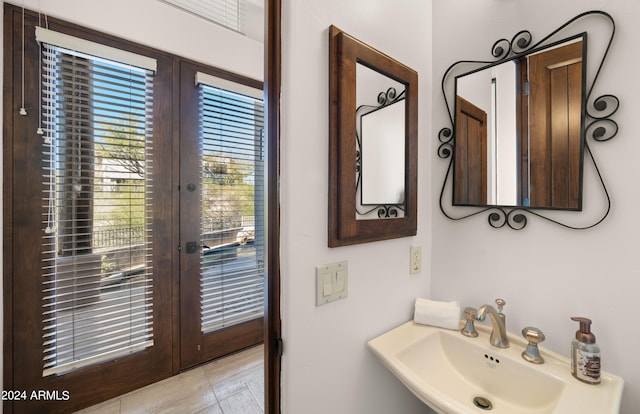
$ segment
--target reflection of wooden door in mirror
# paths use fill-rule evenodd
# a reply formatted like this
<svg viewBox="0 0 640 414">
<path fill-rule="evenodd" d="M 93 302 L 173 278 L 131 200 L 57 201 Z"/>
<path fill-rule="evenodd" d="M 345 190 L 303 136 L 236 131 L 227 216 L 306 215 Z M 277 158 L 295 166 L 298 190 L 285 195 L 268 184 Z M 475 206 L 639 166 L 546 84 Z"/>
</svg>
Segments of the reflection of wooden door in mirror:
<svg viewBox="0 0 640 414">
<path fill-rule="evenodd" d="M 582 55 L 583 45 L 581 41 L 541 53 L 529 57 L 529 74 L 530 94 L 529 98 L 530 168 L 530 203 L 531 207 L 580 208 L 581 117 L 582 89 Z"/>
<path fill-rule="evenodd" d="M 463 205 L 487 205 L 487 113 L 463 98 L 457 95 L 456 100 L 456 113 L 455 154 L 454 198 L 453 203 Z"/>
</svg>

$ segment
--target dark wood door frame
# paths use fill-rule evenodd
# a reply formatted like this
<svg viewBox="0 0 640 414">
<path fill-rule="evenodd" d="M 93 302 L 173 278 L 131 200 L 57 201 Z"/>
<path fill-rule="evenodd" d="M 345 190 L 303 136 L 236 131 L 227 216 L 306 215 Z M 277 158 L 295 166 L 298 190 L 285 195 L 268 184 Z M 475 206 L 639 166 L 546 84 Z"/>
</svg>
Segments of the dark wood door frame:
<svg viewBox="0 0 640 414">
<path fill-rule="evenodd" d="M 281 332 L 280 307 L 280 226 L 279 193 L 280 139 L 280 109 L 281 71 L 281 0 L 267 0 L 265 14 L 265 66 L 264 82 L 265 128 L 267 139 L 267 172 L 268 177 L 267 200 L 268 228 L 266 244 L 267 248 L 267 273 L 265 319 L 265 373 L 265 414 L 281 413 L 281 395 L 280 384 L 281 358 L 283 350 Z"/>
<path fill-rule="evenodd" d="M 528 62 L 526 56 L 518 59 L 516 66 L 516 73 L 518 77 L 516 84 L 516 114 L 517 142 L 518 148 L 517 152 L 518 160 L 518 178 L 517 201 L 519 205 L 529 205 L 529 113 L 529 93 L 524 90 L 524 85 L 528 85 Z"/>
</svg>

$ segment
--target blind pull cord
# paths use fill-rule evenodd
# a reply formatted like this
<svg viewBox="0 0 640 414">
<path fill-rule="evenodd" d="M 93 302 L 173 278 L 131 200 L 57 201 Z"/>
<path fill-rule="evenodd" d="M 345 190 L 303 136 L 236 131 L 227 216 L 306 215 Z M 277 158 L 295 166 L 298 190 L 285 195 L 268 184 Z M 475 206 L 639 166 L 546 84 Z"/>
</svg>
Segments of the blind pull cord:
<svg viewBox="0 0 640 414">
<path fill-rule="evenodd" d="M 39 78 L 41 81 L 41 87 L 38 88 L 39 92 L 39 103 L 38 114 L 39 112 L 38 127 L 36 133 L 39 135 L 44 135 L 44 131 L 42 127 L 42 85 L 43 85 L 42 80 L 42 47 L 39 47 L 38 52 L 39 50 L 39 66 L 38 64 L 39 72 Z M 38 17 L 38 21 L 39 19 L 38 25 L 41 26 L 41 15 L 39 12 Z M 50 139 L 45 137 L 45 143 L 49 143 Z"/>
<path fill-rule="evenodd" d="M 26 117 L 27 113 L 24 102 L 25 100 L 25 15 L 24 0 L 22 2 L 22 39 L 21 60 L 22 58 L 21 67 L 21 93 L 22 95 L 21 106 L 19 110 L 19 114 Z"/>
</svg>

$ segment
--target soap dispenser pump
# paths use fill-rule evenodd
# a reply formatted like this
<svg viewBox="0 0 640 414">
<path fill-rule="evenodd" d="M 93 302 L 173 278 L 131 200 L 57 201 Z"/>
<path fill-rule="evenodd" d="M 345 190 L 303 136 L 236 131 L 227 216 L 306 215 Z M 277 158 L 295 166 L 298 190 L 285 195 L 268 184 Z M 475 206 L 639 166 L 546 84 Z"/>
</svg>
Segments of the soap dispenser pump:
<svg viewBox="0 0 640 414">
<path fill-rule="evenodd" d="M 572 375 L 579 380 L 589 384 L 600 384 L 600 378 L 601 365 L 600 354 L 600 349 L 596 342 L 595 335 L 590 331 L 591 319 L 580 317 L 572 317 L 571 319 L 580 323 L 580 329 L 576 331 L 575 338 L 572 342 L 571 351 L 571 365 Z"/>
</svg>

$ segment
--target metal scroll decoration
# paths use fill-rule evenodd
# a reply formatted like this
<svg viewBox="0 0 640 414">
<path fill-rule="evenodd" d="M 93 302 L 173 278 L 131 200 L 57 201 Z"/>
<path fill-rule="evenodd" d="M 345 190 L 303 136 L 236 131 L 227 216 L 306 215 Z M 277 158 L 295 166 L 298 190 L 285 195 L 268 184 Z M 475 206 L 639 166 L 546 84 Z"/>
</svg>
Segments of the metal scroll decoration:
<svg viewBox="0 0 640 414">
<path fill-rule="evenodd" d="M 391 105 L 405 99 L 405 91 L 398 93 L 395 88 L 391 87 L 384 91 L 380 92 L 377 97 L 378 106 L 370 105 L 360 105 L 356 110 L 356 119 L 360 119 L 364 115 Z M 377 218 L 396 218 L 400 216 L 405 209 L 405 204 L 390 204 L 366 205 L 356 202 L 356 213 L 361 216 L 365 216 L 375 211 L 377 214 Z M 361 194 L 362 188 L 361 184 L 362 160 L 362 135 L 359 127 L 356 127 L 356 141 L 357 145 L 356 154 L 356 195 Z"/>
<path fill-rule="evenodd" d="M 604 181 L 588 142 L 588 138 L 596 142 L 608 141 L 617 135 L 619 125 L 611 118 L 619 109 L 619 100 L 615 95 L 606 94 L 593 99 L 591 95 L 611 46 L 615 32 L 615 23 L 611 15 L 603 11 L 594 10 L 582 13 L 571 19 L 536 43 L 533 43 L 533 37 L 529 31 L 523 30 L 517 33 L 511 40 L 501 39 L 492 44 L 491 54 L 496 60 L 488 61 L 461 60 L 453 64 L 445 71 L 442 81 L 442 92 L 450 119 L 451 127 L 442 128 L 438 135 L 439 144 L 438 156 L 443 159 L 450 158 L 440 196 L 440 209 L 446 217 L 452 220 L 461 220 L 484 213 L 488 213 L 488 224 L 494 228 L 508 227 L 514 230 L 520 230 L 527 226 L 529 214 L 567 228 L 580 230 L 591 228 L 601 223 L 608 216 L 611 206 L 611 200 Z M 556 40 L 560 32 L 566 29 L 576 22 L 590 16 L 602 17 L 610 23 L 610 33 L 608 42 L 591 84 L 587 86 L 585 98 L 584 155 L 592 162 L 606 200 L 604 212 L 591 223 L 581 226 L 575 226 L 553 219 L 531 207 L 507 206 L 486 206 L 472 212 L 456 216 L 447 211 L 443 202 L 448 180 L 452 180 L 453 153 L 455 143 L 454 130 L 454 115 L 447 99 L 446 83 L 453 70 L 462 65 L 475 65 L 479 68 L 485 65 L 496 64 L 512 59 Z"/>
</svg>

